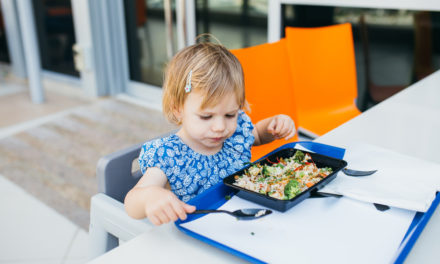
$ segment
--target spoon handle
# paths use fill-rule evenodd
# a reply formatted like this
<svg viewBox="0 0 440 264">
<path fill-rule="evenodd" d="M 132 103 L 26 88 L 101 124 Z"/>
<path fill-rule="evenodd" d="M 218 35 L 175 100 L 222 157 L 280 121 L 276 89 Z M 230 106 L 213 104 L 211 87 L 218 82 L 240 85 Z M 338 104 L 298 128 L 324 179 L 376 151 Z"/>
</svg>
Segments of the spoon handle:
<svg viewBox="0 0 440 264">
<path fill-rule="evenodd" d="M 360 177 L 364 176 L 368 176 L 373 174 L 378 171 L 377 170 L 365 171 L 356 170 L 344 168 L 342 171 L 342 172 L 348 176 Z"/>
<path fill-rule="evenodd" d="M 196 210 L 190 214 L 200 214 L 215 213 L 230 213 L 229 211 L 221 210 Z"/>
</svg>

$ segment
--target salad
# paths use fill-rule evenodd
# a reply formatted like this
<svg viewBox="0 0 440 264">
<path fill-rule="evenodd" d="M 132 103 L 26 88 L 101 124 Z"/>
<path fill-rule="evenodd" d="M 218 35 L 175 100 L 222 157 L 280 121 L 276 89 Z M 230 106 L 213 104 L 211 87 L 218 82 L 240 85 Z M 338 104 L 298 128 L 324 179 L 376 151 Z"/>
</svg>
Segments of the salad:
<svg viewBox="0 0 440 264">
<path fill-rule="evenodd" d="M 312 187 L 315 184 L 332 173 L 332 168 L 328 167 L 318 168 L 308 153 L 297 150 L 293 156 L 288 158 L 281 158 L 274 162 L 267 160 L 270 163 L 264 166 L 259 163 L 254 164 L 245 170 L 244 174 L 235 176 L 235 180 L 234 185 L 275 198 L 282 200 L 290 200 L 308 188 Z"/>
</svg>

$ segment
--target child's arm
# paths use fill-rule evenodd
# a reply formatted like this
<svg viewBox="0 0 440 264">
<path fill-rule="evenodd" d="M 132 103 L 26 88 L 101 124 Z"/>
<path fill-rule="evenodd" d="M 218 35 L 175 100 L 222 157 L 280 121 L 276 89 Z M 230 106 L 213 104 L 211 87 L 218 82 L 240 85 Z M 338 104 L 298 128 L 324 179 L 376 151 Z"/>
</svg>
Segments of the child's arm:
<svg viewBox="0 0 440 264">
<path fill-rule="evenodd" d="M 186 214 L 194 211 L 195 207 L 187 204 L 178 199 L 175 194 L 165 188 L 167 182 L 167 178 L 163 171 L 155 167 L 147 169 L 146 173 L 142 177 L 133 189 L 130 190 L 127 194 L 124 202 L 126 211 L 129 216 L 138 219 L 142 219 L 146 217 L 155 225 L 160 225 L 172 221 L 176 221 L 179 217 L 182 221 L 186 219 Z"/>
<path fill-rule="evenodd" d="M 296 133 L 294 121 L 290 117 L 286 115 L 281 114 L 261 120 L 254 126 L 253 134 L 255 138 L 254 146 L 256 146 L 264 144 L 269 143 L 276 139 L 284 138 L 287 140 L 293 137 Z"/>
</svg>

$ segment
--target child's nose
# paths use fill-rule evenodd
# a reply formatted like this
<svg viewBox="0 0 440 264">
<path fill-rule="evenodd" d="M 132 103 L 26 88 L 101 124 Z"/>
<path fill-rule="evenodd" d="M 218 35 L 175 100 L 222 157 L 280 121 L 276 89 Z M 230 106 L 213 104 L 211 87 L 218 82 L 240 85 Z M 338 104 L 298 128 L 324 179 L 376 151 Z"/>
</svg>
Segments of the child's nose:
<svg viewBox="0 0 440 264">
<path fill-rule="evenodd" d="M 216 132 L 225 130 L 226 126 L 226 123 L 224 119 L 222 118 L 217 118 L 214 122 L 212 128 L 213 131 L 217 131 Z"/>
</svg>

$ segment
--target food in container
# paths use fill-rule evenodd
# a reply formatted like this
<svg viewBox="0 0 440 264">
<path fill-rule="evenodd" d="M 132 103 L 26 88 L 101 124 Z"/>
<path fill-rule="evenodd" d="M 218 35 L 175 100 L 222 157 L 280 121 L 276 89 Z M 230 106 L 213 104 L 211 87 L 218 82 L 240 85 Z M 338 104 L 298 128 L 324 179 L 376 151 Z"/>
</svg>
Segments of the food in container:
<svg viewBox="0 0 440 264">
<path fill-rule="evenodd" d="M 275 198 L 283 200 L 288 200 L 293 198 L 297 195 L 304 191 L 332 173 L 333 169 L 329 167 L 318 168 L 309 153 L 305 153 L 298 150 L 293 156 L 286 158 L 278 158 L 276 162 L 272 162 L 268 160 L 269 164 L 263 164 L 259 163 L 253 164 L 240 175 L 234 175 L 235 180 L 234 185 Z"/>
<path fill-rule="evenodd" d="M 238 172 L 228 176 L 223 181 L 226 185 L 237 190 L 237 195 L 243 198 L 266 206 L 279 211 L 285 211 L 292 207 L 303 200 L 311 196 L 312 192 L 316 191 L 335 178 L 338 171 L 345 167 L 348 164 L 343 160 L 305 151 L 298 150 L 293 148 L 288 148 L 275 152 L 266 158 L 251 164 Z"/>
</svg>

